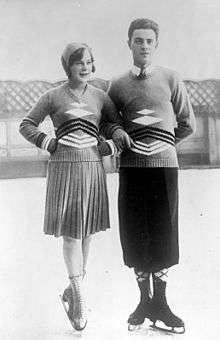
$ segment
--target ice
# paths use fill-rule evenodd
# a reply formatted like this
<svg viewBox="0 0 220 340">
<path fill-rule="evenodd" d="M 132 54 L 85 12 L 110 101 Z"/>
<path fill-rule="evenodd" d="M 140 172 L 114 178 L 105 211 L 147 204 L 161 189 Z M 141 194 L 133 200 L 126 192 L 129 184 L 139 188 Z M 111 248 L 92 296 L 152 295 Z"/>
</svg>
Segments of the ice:
<svg viewBox="0 0 220 340">
<path fill-rule="evenodd" d="M 0 286 L 0 338 L 6 340 L 61 340 L 81 337 L 86 340 L 135 339 L 140 340 L 149 338 L 158 339 L 172 337 L 149 330 L 147 321 L 137 332 L 128 332 L 126 320 L 129 314 L 136 306 L 139 296 L 132 270 L 127 269 L 123 264 L 118 232 L 117 205 L 118 174 L 107 175 L 110 202 L 111 224 L 111 231 L 101 232 L 95 236 L 92 244 L 85 283 L 88 308 L 88 326 L 82 334 L 76 333 L 72 330 L 59 299 L 59 295 L 67 285 L 67 276 L 62 257 L 62 240 L 44 235 L 42 229 L 46 179 L 42 178 L 17 179 L 0 181 L 0 219 L 1 227 L 0 250 L 0 271 L 1 275 Z M 182 335 L 171 335 L 174 339 L 194 340 L 219 339 L 220 327 L 219 317 L 220 293 L 219 285 L 220 279 L 219 261 L 220 257 L 220 201 L 219 197 L 220 179 L 220 169 L 180 170 L 179 184 L 180 190 L 180 249 L 181 253 L 180 264 L 170 271 L 168 285 L 168 302 L 175 313 L 183 318 L 186 324 L 186 333 Z"/>
</svg>

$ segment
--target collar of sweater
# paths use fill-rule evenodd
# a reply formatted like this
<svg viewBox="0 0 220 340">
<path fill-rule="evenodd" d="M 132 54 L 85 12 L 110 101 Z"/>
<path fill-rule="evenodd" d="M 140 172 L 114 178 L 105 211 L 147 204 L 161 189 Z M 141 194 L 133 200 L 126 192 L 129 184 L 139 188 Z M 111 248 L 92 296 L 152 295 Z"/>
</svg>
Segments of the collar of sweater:
<svg viewBox="0 0 220 340">
<path fill-rule="evenodd" d="M 144 69 L 139 68 L 138 66 L 134 65 L 133 66 L 131 70 L 132 74 L 136 76 L 139 76 L 141 72 L 141 71 L 145 73 L 146 75 L 151 74 L 154 69 L 155 69 L 155 65 L 153 64 L 152 64 L 148 66 L 143 68 Z"/>
</svg>

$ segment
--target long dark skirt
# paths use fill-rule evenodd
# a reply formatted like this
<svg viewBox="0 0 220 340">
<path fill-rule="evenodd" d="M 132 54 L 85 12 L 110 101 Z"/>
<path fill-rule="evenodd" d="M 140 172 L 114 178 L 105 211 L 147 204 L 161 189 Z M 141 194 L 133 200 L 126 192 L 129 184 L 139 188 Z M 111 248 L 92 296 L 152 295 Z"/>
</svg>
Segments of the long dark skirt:
<svg viewBox="0 0 220 340">
<path fill-rule="evenodd" d="M 127 266 L 132 267 L 149 272 L 155 272 L 161 269 L 169 267 L 178 263 L 179 259 L 178 230 L 178 168 L 121 168 L 119 175 L 119 215 L 120 237 L 123 253 L 124 261 Z"/>
</svg>

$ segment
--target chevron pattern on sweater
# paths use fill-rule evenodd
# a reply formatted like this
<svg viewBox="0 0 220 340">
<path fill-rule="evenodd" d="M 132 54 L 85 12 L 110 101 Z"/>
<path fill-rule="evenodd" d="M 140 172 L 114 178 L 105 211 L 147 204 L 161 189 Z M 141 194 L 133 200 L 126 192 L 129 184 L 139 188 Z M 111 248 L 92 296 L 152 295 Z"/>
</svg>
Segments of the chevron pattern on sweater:
<svg viewBox="0 0 220 340">
<path fill-rule="evenodd" d="M 90 147 L 98 144 L 98 128 L 92 123 L 86 120 L 80 119 L 82 118 L 78 118 L 76 119 L 72 119 L 61 124 L 56 131 L 56 135 L 59 141 L 59 143 L 78 148 L 80 148 Z"/>
<path fill-rule="evenodd" d="M 138 141 L 137 141 L 133 143 L 134 145 L 131 149 L 132 151 L 137 153 L 149 156 L 163 151 L 171 147 L 171 145 L 165 142 L 158 141 L 148 144 Z"/>
<path fill-rule="evenodd" d="M 139 141 L 144 139 L 148 137 L 165 142 L 174 146 L 175 144 L 175 136 L 171 133 L 165 130 L 159 129 L 160 128 L 151 127 L 147 126 L 149 127 L 142 127 L 129 132 L 130 137 L 135 141 Z"/>
<path fill-rule="evenodd" d="M 71 119 L 67 121 L 60 125 L 56 131 L 56 135 L 58 139 L 59 139 L 68 134 L 74 132 L 78 130 L 81 130 L 88 134 L 94 136 L 96 139 L 98 136 L 98 130 L 97 126 L 92 123 L 88 121 L 83 119 L 78 118 L 76 119 Z"/>
<path fill-rule="evenodd" d="M 86 133 L 81 134 L 83 135 L 79 135 L 72 133 L 69 134 L 64 136 L 60 139 L 59 138 L 59 143 L 70 146 L 80 149 L 97 145 L 98 143 L 97 138 L 94 137 Z"/>
</svg>

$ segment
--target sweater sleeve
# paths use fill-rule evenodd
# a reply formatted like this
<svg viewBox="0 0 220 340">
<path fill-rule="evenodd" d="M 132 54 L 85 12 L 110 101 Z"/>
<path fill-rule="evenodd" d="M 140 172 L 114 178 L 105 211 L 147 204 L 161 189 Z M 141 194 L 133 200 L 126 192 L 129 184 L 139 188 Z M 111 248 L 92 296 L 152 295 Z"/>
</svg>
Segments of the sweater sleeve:
<svg viewBox="0 0 220 340">
<path fill-rule="evenodd" d="M 119 112 L 121 112 L 122 106 L 122 105 L 119 94 L 120 94 L 120 89 L 118 85 L 117 86 L 117 81 L 115 80 L 113 80 L 110 85 L 109 88 L 108 94 L 111 99 Z"/>
<path fill-rule="evenodd" d="M 104 101 L 102 109 L 102 117 L 100 123 L 100 133 L 106 138 L 112 138 L 113 133 L 118 129 L 123 129 L 122 125 L 122 121 L 121 117 L 114 104 L 110 98 L 105 92 L 104 95 Z"/>
<path fill-rule="evenodd" d="M 27 116 L 23 119 L 19 127 L 19 131 L 23 136 L 27 140 L 38 147 L 52 152 L 51 147 L 54 148 L 56 143 L 55 144 L 56 139 L 46 134 L 39 129 L 39 124 L 44 121 L 45 118 L 50 114 L 51 110 L 49 93 L 47 93 L 42 95 L 38 101 L 29 112 Z"/>
<path fill-rule="evenodd" d="M 174 82 L 174 88 L 172 93 L 171 100 L 176 118 L 177 126 L 174 130 L 175 132 L 176 144 L 180 142 L 186 138 L 190 135 L 195 132 L 196 128 L 195 116 L 194 115 L 191 103 L 190 102 L 188 94 L 183 81 L 182 80 L 179 76 L 180 75 L 176 75 Z"/>
</svg>

